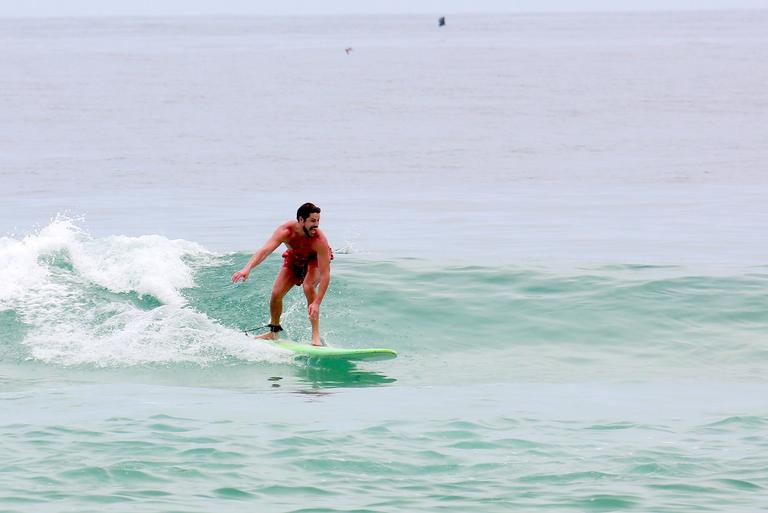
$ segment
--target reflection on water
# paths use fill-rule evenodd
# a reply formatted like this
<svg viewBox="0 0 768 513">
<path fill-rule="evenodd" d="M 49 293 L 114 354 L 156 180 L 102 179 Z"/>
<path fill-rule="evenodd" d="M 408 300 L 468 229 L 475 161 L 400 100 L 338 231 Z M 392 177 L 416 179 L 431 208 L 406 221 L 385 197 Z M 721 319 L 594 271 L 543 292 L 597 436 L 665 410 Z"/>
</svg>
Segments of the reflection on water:
<svg viewBox="0 0 768 513">
<path fill-rule="evenodd" d="M 385 375 L 381 373 L 358 368 L 355 363 L 341 360 L 332 361 L 313 358 L 307 358 L 304 365 L 295 369 L 295 377 L 299 382 L 309 384 L 314 388 L 330 388 L 367 387 L 391 384 L 397 381 L 396 379 Z M 274 380 L 273 387 L 278 383 Z"/>
</svg>

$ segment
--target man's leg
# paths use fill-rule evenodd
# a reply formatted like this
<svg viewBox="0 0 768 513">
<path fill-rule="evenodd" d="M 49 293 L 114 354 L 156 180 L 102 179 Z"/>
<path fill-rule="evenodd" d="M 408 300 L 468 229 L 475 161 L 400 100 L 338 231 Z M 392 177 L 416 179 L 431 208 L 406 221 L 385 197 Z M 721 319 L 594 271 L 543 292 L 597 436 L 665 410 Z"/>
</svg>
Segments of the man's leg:
<svg viewBox="0 0 768 513">
<path fill-rule="evenodd" d="M 281 267 L 273 286 L 270 301 L 270 324 L 275 325 L 279 325 L 283 307 L 283 299 L 286 294 L 295 284 L 292 272 L 287 268 Z M 274 332 L 270 331 L 261 335 L 254 337 L 257 339 L 274 340 L 278 338 L 278 334 Z"/>
<path fill-rule="evenodd" d="M 317 287 L 319 283 L 320 274 L 316 265 L 310 265 L 308 269 L 307 274 L 303 282 L 303 288 L 307 301 L 307 306 L 315 300 Z M 312 330 L 312 345 L 316 346 L 320 346 L 324 345 L 320 339 L 319 328 L 319 317 L 316 319 L 310 319 Z"/>
</svg>

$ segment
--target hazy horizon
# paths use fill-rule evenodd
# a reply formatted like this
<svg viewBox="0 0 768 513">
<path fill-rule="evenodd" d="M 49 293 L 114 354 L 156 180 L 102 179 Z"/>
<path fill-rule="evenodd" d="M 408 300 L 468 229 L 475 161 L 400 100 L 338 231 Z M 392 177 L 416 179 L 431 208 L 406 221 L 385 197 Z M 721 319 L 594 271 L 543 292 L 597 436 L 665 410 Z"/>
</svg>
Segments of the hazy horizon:
<svg viewBox="0 0 768 513">
<path fill-rule="evenodd" d="M 404 0 L 372 1 L 362 4 L 348 0 L 335 0 L 321 3 L 304 0 L 292 0 L 281 3 L 237 0 L 224 0 L 216 3 L 204 0 L 154 2 L 147 0 L 139 0 L 128 3 L 105 3 L 94 0 L 74 0 L 64 3 L 53 0 L 35 0 L 22 4 L 0 4 L 0 18 L 31 17 L 173 16 L 225 16 L 229 15 L 250 16 L 260 15 L 273 16 L 408 15 L 510 14 L 519 13 L 669 11 L 714 10 L 762 10 L 768 8 L 764 0 L 736 0 L 732 1 L 716 0 L 625 1 L 618 4 L 607 0 L 587 0 L 576 3 L 557 0 L 538 2 L 531 0 L 524 0 L 513 3 L 496 0 L 479 0 L 475 2 L 456 0 L 425 0 L 410 2 Z"/>
</svg>

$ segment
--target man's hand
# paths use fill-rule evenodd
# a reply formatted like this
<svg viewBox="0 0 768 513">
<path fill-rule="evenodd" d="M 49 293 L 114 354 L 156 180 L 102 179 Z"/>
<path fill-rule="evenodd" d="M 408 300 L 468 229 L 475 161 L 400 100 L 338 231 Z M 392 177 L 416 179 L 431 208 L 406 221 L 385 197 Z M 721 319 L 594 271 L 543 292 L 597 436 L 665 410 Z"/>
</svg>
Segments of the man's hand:
<svg viewBox="0 0 768 513">
<path fill-rule="evenodd" d="M 319 318 L 320 309 L 320 305 L 316 303 L 312 302 L 308 307 L 309 320 L 318 320 Z"/>
<path fill-rule="evenodd" d="M 241 280 L 244 282 L 247 280 L 250 272 L 251 271 L 245 268 L 239 271 L 238 271 L 233 274 L 231 279 L 233 284 Z"/>
</svg>

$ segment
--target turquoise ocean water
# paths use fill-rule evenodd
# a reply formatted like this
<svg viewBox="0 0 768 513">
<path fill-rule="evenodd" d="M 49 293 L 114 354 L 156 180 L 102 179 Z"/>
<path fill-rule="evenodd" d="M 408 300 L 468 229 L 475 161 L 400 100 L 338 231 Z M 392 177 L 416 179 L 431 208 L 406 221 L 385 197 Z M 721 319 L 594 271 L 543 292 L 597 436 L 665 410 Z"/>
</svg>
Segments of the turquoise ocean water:
<svg viewBox="0 0 768 513">
<path fill-rule="evenodd" d="M 264 512 L 765 511 L 768 482 L 768 271 L 766 160 L 766 12 L 484 16 L 451 17 L 441 33 L 429 17 L 0 20 L 3 116 L 0 133 L 0 512 Z M 302 361 L 242 332 L 268 323 L 267 300 L 280 260 L 277 252 L 238 286 L 229 281 L 269 233 L 307 200 L 323 207 L 322 224 L 335 250 L 331 286 L 322 307 L 321 334 L 330 346 L 387 346 L 400 353 L 396 360 L 348 365 Z M 297 289 L 286 298 L 283 325 L 292 340 L 310 340 L 304 297 Z"/>
</svg>

